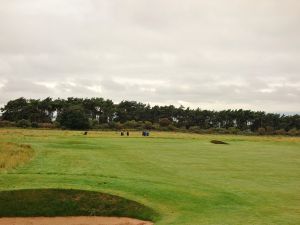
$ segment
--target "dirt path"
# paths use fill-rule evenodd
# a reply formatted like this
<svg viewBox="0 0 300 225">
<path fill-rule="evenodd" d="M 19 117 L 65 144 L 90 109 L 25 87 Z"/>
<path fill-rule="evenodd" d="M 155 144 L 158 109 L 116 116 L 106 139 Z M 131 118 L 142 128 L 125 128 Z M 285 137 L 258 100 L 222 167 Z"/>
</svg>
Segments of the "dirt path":
<svg viewBox="0 0 300 225">
<path fill-rule="evenodd" d="M 153 225 L 153 223 L 151 222 L 127 218 L 109 217 L 98 217 L 94 216 L 96 217 L 30 217 L 26 218 L 22 217 L 14 218 L 0 218 L 0 225 Z"/>
</svg>

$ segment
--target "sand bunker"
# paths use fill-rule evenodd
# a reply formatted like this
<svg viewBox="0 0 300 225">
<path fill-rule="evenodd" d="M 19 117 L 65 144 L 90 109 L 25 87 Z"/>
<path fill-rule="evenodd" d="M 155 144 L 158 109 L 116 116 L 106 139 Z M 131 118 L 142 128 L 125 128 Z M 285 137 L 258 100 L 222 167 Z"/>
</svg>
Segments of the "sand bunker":
<svg viewBox="0 0 300 225">
<path fill-rule="evenodd" d="M 118 217 L 99 217 L 95 216 L 91 217 L 81 216 L 79 217 L 28 217 L 4 218 L 0 218 L 0 225 L 55 225 L 110 225 L 153 225 L 153 223 L 151 222 L 128 218 Z"/>
</svg>

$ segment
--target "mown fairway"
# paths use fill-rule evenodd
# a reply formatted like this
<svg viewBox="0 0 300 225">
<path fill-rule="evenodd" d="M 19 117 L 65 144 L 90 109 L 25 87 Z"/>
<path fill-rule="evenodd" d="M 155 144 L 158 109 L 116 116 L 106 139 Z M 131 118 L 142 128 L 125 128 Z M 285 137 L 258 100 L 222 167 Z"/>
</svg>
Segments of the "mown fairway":
<svg viewBox="0 0 300 225">
<path fill-rule="evenodd" d="M 156 225 L 188 225 L 217 224 L 221 225 L 286 224 L 300 224 L 300 138 L 274 137 L 223 136 L 167 133 L 151 133 L 151 137 L 141 137 L 140 133 L 134 133 L 129 137 L 120 137 L 118 132 L 91 132 L 85 137 L 82 132 L 8 129 L 1 129 L 0 134 L 0 142 L 4 143 L 11 142 L 30 145 L 35 152 L 33 159 L 15 170 L 0 171 L 0 190 L 4 190 L 36 188 L 68 188 L 98 191 L 118 195 L 144 204 L 156 210 L 160 215 Z M 230 145 L 215 145 L 209 142 L 213 139 L 225 141 Z"/>
</svg>

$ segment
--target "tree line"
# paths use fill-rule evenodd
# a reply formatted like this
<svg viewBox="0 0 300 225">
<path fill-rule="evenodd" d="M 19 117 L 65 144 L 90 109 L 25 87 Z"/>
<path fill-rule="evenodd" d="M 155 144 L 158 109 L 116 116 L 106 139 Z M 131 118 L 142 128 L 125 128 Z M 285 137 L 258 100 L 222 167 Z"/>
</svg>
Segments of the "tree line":
<svg viewBox="0 0 300 225">
<path fill-rule="evenodd" d="M 167 129 L 171 130 L 180 129 L 196 131 L 213 130 L 237 132 L 236 131 L 268 133 L 293 131 L 297 133 L 300 128 L 300 115 L 284 115 L 276 113 L 267 113 L 262 111 L 240 110 L 224 110 L 220 111 L 185 108 L 184 106 L 176 107 L 172 105 L 162 106 L 152 106 L 140 102 L 132 101 L 123 101 L 117 104 L 108 99 L 98 98 L 76 98 L 72 97 L 65 99 L 53 99 L 49 97 L 44 99 L 26 99 L 22 97 L 8 102 L 1 110 L 2 114 L 1 119 L 2 124 L 8 122 L 18 124 L 21 126 L 31 126 L 35 127 L 42 126 L 46 124 L 69 129 L 86 129 L 90 128 L 109 129 L 135 128 L 152 129 Z"/>
</svg>

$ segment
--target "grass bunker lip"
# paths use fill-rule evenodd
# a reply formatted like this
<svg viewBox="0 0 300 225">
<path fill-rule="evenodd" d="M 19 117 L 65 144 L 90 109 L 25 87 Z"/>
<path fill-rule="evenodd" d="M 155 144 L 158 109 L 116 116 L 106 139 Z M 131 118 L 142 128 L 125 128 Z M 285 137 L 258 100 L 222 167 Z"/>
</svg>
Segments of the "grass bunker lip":
<svg viewBox="0 0 300 225">
<path fill-rule="evenodd" d="M 113 195 L 91 191 L 68 189 L 23 189 L 21 190 L 0 191 L 0 217 L 49 217 L 84 216 L 92 216 L 125 217 L 138 219 L 142 220 L 153 221 L 157 218 L 157 214 L 154 210 L 134 201 Z"/>
</svg>

